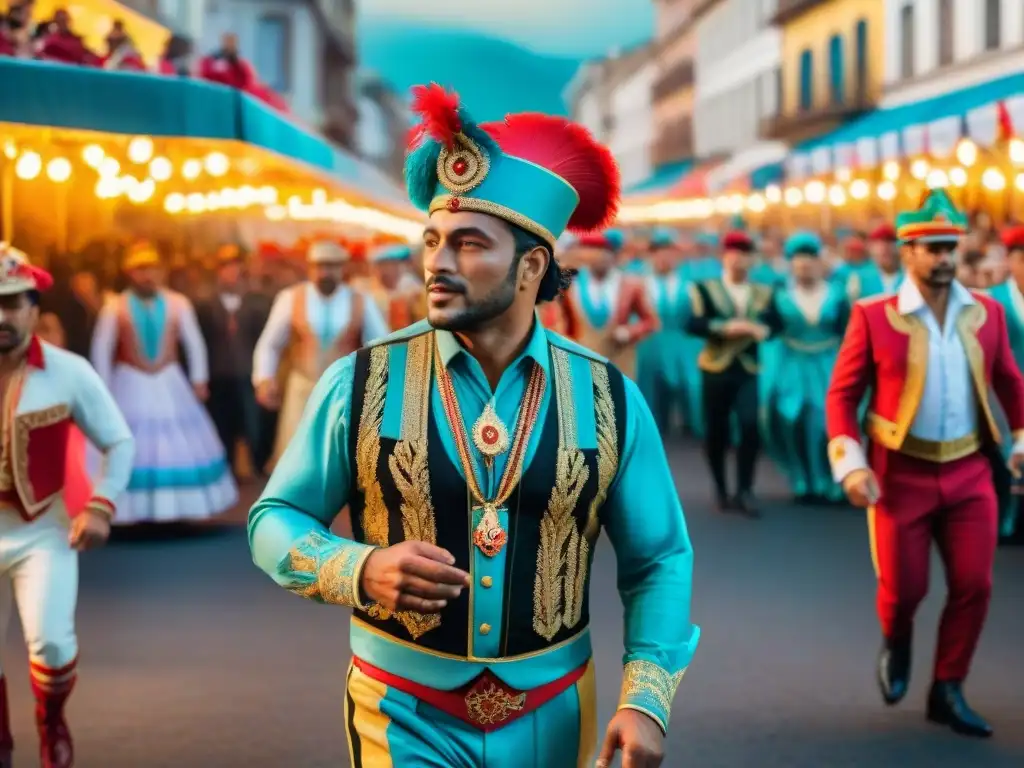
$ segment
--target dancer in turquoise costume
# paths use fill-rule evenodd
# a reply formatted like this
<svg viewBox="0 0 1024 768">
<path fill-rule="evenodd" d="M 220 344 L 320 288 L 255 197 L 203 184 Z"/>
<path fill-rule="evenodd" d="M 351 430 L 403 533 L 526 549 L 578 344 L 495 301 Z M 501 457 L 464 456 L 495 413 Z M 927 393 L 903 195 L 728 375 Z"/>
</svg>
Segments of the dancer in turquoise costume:
<svg viewBox="0 0 1024 768">
<path fill-rule="evenodd" d="M 881 286 L 881 292 L 888 295 L 897 293 L 903 283 L 904 275 L 900 258 L 900 251 L 895 229 L 890 223 L 882 223 L 871 231 L 868 240 L 868 249 L 872 260 L 876 266 L 878 278 Z"/>
<path fill-rule="evenodd" d="M 674 416 L 680 415 L 685 424 L 690 423 L 689 401 L 687 395 L 686 335 L 683 330 L 688 299 L 688 292 L 680 270 L 680 251 L 677 234 L 671 230 L 659 229 L 652 234 L 650 241 L 652 272 L 645 279 L 649 302 L 660 320 L 660 330 L 639 344 L 638 351 L 637 380 L 663 435 L 668 434 Z"/>
<path fill-rule="evenodd" d="M 845 239 L 842 245 L 842 260 L 833 272 L 832 279 L 844 289 L 848 298 L 852 302 L 857 300 L 887 293 L 879 266 L 870 258 L 867 245 L 862 237 L 855 235 Z"/>
<path fill-rule="evenodd" d="M 621 749 L 629 766 L 659 766 L 674 693 L 697 645 L 699 630 L 690 623 L 692 552 L 682 510 L 654 420 L 637 387 L 598 355 L 544 328 L 536 321 L 535 302 L 554 298 L 567 279 L 551 253 L 562 230 L 595 231 L 614 215 L 619 187 L 615 160 L 581 127 L 561 118 L 535 114 L 511 115 L 501 122 L 476 126 L 452 94 L 435 85 L 414 89 L 412 110 L 422 118 L 404 172 L 412 203 L 430 212 L 423 243 L 429 319 L 338 361 L 320 380 L 293 439 L 248 520 L 254 562 L 280 585 L 309 599 L 353 608 L 346 711 L 352 764 L 360 768 L 567 768 L 592 765 L 598 740 L 588 607 L 589 575 L 598 534 L 603 527 L 615 549 L 625 616 L 624 679 L 619 707 L 606 730 L 596 765 L 607 767 Z M 336 537 L 328 526 L 346 503 L 352 512 L 353 540 Z"/>
<path fill-rule="evenodd" d="M 1006 315 L 1009 340 L 1018 367 L 1024 372 L 1024 227 L 1011 227 L 1002 233 L 1002 239 L 1007 251 L 1007 261 L 1010 271 L 1008 279 L 987 291 L 991 297 L 1003 305 Z M 1024 545 L 1024 526 L 1021 522 L 1021 507 L 1024 502 L 1021 497 L 1010 493 L 1012 479 L 1003 466 L 998 468 L 1003 471 L 996 473 L 1001 502 L 1000 539 L 1004 544 Z M 1000 418 L 1004 433 L 1002 442 L 1004 459 L 1008 459 L 1013 444 L 1005 418 Z"/>
<path fill-rule="evenodd" d="M 842 489 L 833 481 L 827 453 L 824 399 L 849 314 L 850 306 L 842 286 L 825 279 L 825 266 L 821 260 L 822 242 L 813 233 L 796 233 L 785 243 L 785 255 L 790 264 L 791 278 L 788 286 L 775 292 L 774 306 L 780 331 L 777 337 L 776 354 L 764 361 L 759 380 L 767 443 L 773 456 L 781 464 L 796 499 L 804 503 L 842 500 Z"/>
</svg>

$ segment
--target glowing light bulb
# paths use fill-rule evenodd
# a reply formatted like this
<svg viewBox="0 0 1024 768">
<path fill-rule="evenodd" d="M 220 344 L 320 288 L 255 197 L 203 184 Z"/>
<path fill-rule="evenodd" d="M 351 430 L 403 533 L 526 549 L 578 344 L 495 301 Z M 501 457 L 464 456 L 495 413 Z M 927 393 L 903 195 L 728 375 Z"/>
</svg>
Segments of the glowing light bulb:
<svg viewBox="0 0 1024 768">
<path fill-rule="evenodd" d="M 828 198 L 831 205 L 835 207 L 840 207 L 846 204 L 847 200 L 846 190 L 840 184 L 835 184 L 830 187 L 828 191 Z"/>
<path fill-rule="evenodd" d="M 897 191 L 895 184 L 891 181 L 884 181 L 878 185 L 877 194 L 880 199 L 884 201 L 891 201 L 895 199 Z"/>
<path fill-rule="evenodd" d="M 1015 185 L 1018 191 L 1024 192 L 1024 173 L 1018 173 L 1015 178 Z"/>
<path fill-rule="evenodd" d="M 852 177 L 852 173 L 850 169 L 844 167 L 836 170 L 835 175 L 836 181 L 843 183 L 849 182 Z"/>
<path fill-rule="evenodd" d="M 159 182 L 167 181 L 171 176 L 173 172 L 171 161 L 164 157 L 157 157 L 152 160 L 149 165 L 149 172 L 152 179 Z"/>
<path fill-rule="evenodd" d="M 785 190 L 784 199 L 787 206 L 792 207 L 798 207 L 803 201 L 803 193 L 798 187 L 790 187 Z"/>
<path fill-rule="evenodd" d="M 205 212 L 206 208 L 206 199 L 204 195 L 200 193 L 191 193 L 186 199 L 187 210 L 191 213 L 197 214 Z"/>
<path fill-rule="evenodd" d="M 143 164 L 149 162 L 153 155 L 154 148 L 152 140 L 146 137 L 137 137 L 132 139 L 128 146 L 127 155 L 130 161 L 137 164 Z"/>
<path fill-rule="evenodd" d="M 157 184 L 151 178 L 137 183 L 129 190 L 127 194 L 130 201 L 137 204 L 141 204 L 147 202 L 153 195 Z"/>
<path fill-rule="evenodd" d="M 3 150 L 4 156 L 8 159 L 14 159 L 17 155 L 18 152 L 16 144 L 11 140 L 4 141 Z"/>
<path fill-rule="evenodd" d="M 120 171 L 120 165 L 116 159 L 110 157 L 106 157 L 98 164 L 97 171 L 102 178 L 112 178 L 117 176 Z"/>
<path fill-rule="evenodd" d="M 911 174 L 915 179 L 924 180 L 927 176 L 930 169 L 928 161 L 920 157 L 911 164 Z"/>
<path fill-rule="evenodd" d="M 179 193 L 171 193 L 164 199 L 164 207 L 165 211 L 171 214 L 177 214 L 182 212 L 186 206 L 186 200 L 185 196 Z"/>
<path fill-rule="evenodd" d="M 827 191 L 825 184 L 820 181 L 812 181 L 807 184 L 804 190 L 804 194 L 808 203 L 815 204 L 820 204 L 825 200 Z"/>
<path fill-rule="evenodd" d="M 929 189 L 939 189 L 949 187 L 949 178 L 947 173 L 940 169 L 933 169 L 927 174 L 926 183 Z"/>
<path fill-rule="evenodd" d="M 219 152 L 215 152 L 208 155 L 205 160 L 204 165 L 206 170 L 211 176 L 218 177 L 224 176 L 230 168 L 230 162 L 226 155 Z"/>
<path fill-rule="evenodd" d="M 119 179 L 115 177 L 101 177 L 97 183 L 95 189 L 96 196 L 101 199 L 113 199 L 117 197 L 121 194 L 121 187 Z"/>
<path fill-rule="evenodd" d="M 955 187 L 962 188 L 966 186 L 968 182 L 968 175 L 965 169 L 957 166 L 950 169 L 949 174 L 948 174 L 950 183 Z"/>
<path fill-rule="evenodd" d="M 890 160 L 883 165 L 883 176 L 886 180 L 893 181 L 897 180 L 900 176 L 901 172 L 900 166 L 898 162 Z"/>
<path fill-rule="evenodd" d="M 21 155 L 16 164 L 15 169 L 15 173 L 18 178 L 24 180 L 32 180 L 39 176 L 43 166 L 41 157 L 38 153 L 31 151 L 26 151 Z"/>
<path fill-rule="evenodd" d="M 192 180 L 198 178 L 202 171 L 202 164 L 199 160 L 191 159 L 185 162 L 182 168 L 182 174 L 185 179 Z"/>
<path fill-rule="evenodd" d="M 987 190 L 995 192 L 1002 191 L 1006 186 L 1006 179 L 1003 173 L 998 168 L 987 168 L 982 176 L 982 184 Z"/>
<path fill-rule="evenodd" d="M 866 180 L 858 179 L 852 182 L 850 186 L 850 196 L 856 200 L 865 200 L 870 194 L 870 186 Z"/>
<path fill-rule="evenodd" d="M 85 147 L 82 152 L 83 161 L 91 168 L 98 169 L 105 158 L 105 153 L 102 147 L 96 144 L 90 144 Z"/>
<path fill-rule="evenodd" d="M 1024 140 L 1017 138 L 1013 138 L 1009 143 L 1008 149 L 1011 162 L 1016 165 L 1024 165 Z"/>
<path fill-rule="evenodd" d="M 782 198 L 782 189 L 777 185 L 770 185 L 764 190 L 764 195 L 767 202 L 774 204 L 781 202 Z"/>
<path fill-rule="evenodd" d="M 764 197 L 759 194 L 753 194 L 747 199 L 746 204 L 747 209 L 755 213 L 762 213 L 766 208 L 766 202 Z"/>
<path fill-rule="evenodd" d="M 56 183 L 62 183 L 67 181 L 70 177 L 72 173 L 72 167 L 70 162 L 64 158 L 54 158 L 47 165 L 47 175 L 50 180 Z"/>
<path fill-rule="evenodd" d="M 976 163 L 978 155 L 978 150 L 977 146 L 972 140 L 965 138 L 958 143 L 956 150 L 956 156 L 959 163 L 963 166 L 968 168 L 972 166 Z"/>
</svg>

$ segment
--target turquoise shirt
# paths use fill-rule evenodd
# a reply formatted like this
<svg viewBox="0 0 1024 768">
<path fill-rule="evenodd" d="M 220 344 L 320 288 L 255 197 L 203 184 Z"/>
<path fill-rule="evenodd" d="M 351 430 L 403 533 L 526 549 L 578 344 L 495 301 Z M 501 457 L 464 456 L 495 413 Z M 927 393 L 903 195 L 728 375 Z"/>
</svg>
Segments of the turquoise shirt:
<svg viewBox="0 0 1024 768">
<path fill-rule="evenodd" d="M 642 710 L 666 728 L 671 699 L 697 645 L 700 630 L 689 621 L 693 554 L 682 509 L 655 421 L 635 383 L 625 378 L 625 437 L 618 472 L 599 515 L 616 553 L 620 594 L 625 610 L 625 666 L 622 706 Z M 373 547 L 334 536 L 328 527 L 348 501 L 352 490 L 349 438 L 355 354 L 338 361 L 324 374 L 310 398 L 298 429 L 248 518 L 249 541 L 255 563 L 281 586 L 319 600 L 352 606 L 357 602 L 360 571 Z M 498 639 L 502 637 L 504 552 L 492 559 L 476 553 L 472 568 L 471 620 L 474 627 L 487 622 L 494 631 L 472 637 L 470 659 L 422 653 L 409 644 L 389 641 L 353 621 L 352 644 L 355 655 L 370 655 L 370 664 L 389 663 L 393 673 L 435 688 L 456 689 L 487 669 L 510 685 L 524 691 L 558 678 L 590 658 L 589 636 L 585 633 L 547 652 L 506 659 L 499 657 Z M 481 367 L 449 331 L 435 331 L 438 352 L 451 377 L 465 423 L 471 427 L 490 401 L 504 424 L 514 426 L 534 360 L 541 365 L 547 382 L 537 422 L 541 425 L 552 402 L 551 343 L 576 352 L 581 348 L 536 323 L 523 353 L 505 370 L 493 392 Z M 296 548 L 317 563 L 342 563 L 334 595 L 315 594 L 316 577 L 292 568 Z M 401 429 L 403 376 L 390 377 L 380 435 L 398 437 Z M 572 355 L 572 385 L 579 403 L 593 402 L 590 361 L 593 352 Z M 454 466 L 463 471 L 435 382 L 431 388 L 431 408 L 440 428 L 441 446 Z M 576 408 L 579 448 L 597 448 L 597 433 L 592 406 Z M 473 445 L 476 475 L 484 492 L 494 494 L 507 457 L 500 455 L 489 473 Z M 390 346 L 389 371 L 404 370 L 405 345 Z M 527 448 L 524 469 L 535 455 L 542 430 L 536 429 Z M 391 340 L 421 334 L 426 326 L 422 322 L 391 336 Z M 484 573 L 495 580 L 491 589 L 475 588 Z"/>
<path fill-rule="evenodd" d="M 1024 372 L 1024 295 L 1011 278 L 991 288 L 988 292 L 991 298 L 1000 303 L 1004 308 L 1007 320 L 1007 328 L 1009 340 L 1018 367 Z"/>
<path fill-rule="evenodd" d="M 837 266 L 832 275 L 832 279 L 845 287 L 847 298 L 852 302 L 862 298 L 891 294 L 897 292 L 903 280 L 903 273 L 901 269 L 894 277 L 887 277 L 873 261 L 868 260 L 858 263 L 843 262 Z"/>
</svg>

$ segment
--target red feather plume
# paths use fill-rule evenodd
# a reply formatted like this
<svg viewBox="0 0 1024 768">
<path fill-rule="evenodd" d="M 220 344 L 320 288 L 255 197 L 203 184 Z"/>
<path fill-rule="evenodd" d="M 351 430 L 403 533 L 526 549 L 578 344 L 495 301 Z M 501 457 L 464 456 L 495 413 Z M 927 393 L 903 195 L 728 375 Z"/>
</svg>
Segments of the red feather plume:
<svg viewBox="0 0 1024 768">
<path fill-rule="evenodd" d="M 508 115 L 504 122 L 489 123 L 479 126 L 493 137 L 504 153 L 537 164 L 566 180 L 579 194 L 579 203 L 568 223 L 568 229 L 573 232 L 583 233 L 604 228 L 614 220 L 618 210 L 621 186 L 619 169 L 609 150 L 597 142 L 586 128 L 564 118 L 535 113 Z"/>
<path fill-rule="evenodd" d="M 462 122 L 459 116 L 459 98 L 456 93 L 447 91 L 435 82 L 425 86 L 413 86 L 411 111 L 420 117 L 421 122 L 413 131 L 412 139 L 409 146 L 415 148 L 425 137 L 429 137 L 450 149 L 454 146 L 454 138 L 462 129 Z"/>
<path fill-rule="evenodd" d="M 54 281 L 52 275 L 44 269 L 31 265 L 25 265 L 26 271 L 35 284 L 36 288 L 39 292 L 45 292 L 52 288 Z"/>
</svg>

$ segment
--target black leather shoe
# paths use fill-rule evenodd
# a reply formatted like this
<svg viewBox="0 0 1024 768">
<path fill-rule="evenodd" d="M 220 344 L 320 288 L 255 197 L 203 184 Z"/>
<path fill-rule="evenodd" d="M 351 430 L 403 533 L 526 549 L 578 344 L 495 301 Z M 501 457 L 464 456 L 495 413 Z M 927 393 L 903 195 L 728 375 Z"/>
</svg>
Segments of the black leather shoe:
<svg viewBox="0 0 1024 768">
<path fill-rule="evenodd" d="M 735 506 L 731 497 L 725 494 L 718 494 L 716 497 L 716 508 L 719 513 L 727 513 L 735 511 Z"/>
<path fill-rule="evenodd" d="M 895 705 L 904 698 L 908 690 L 911 664 L 911 651 L 912 641 L 910 637 L 905 640 L 897 641 L 886 640 L 879 654 L 877 669 L 879 686 L 884 700 L 887 705 Z"/>
<path fill-rule="evenodd" d="M 734 498 L 734 505 L 736 510 L 745 516 L 752 518 L 757 518 L 761 517 L 756 500 L 750 492 L 742 492 Z"/>
<path fill-rule="evenodd" d="M 932 686 L 927 703 L 927 719 L 932 722 L 948 726 L 955 732 L 962 735 L 980 738 L 990 738 L 994 731 L 985 720 L 967 704 L 962 691 L 962 684 L 958 681 L 935 681 Z"/>
</svg>

